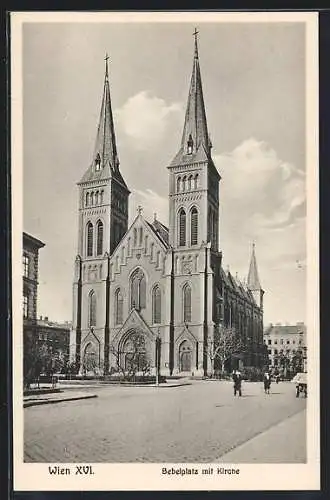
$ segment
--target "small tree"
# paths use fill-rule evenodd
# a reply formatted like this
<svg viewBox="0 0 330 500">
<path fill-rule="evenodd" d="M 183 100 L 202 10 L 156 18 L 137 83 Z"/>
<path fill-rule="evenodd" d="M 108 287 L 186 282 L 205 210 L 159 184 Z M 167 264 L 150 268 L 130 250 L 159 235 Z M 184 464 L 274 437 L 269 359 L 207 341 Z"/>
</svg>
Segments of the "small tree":
<svg viewBox="0 0 330 500">
<path fill-rule="evenodd" d="M 213 376 L 216 359 L 220 364 L 222 374 L 225 370 L 226 362 L 234 356 L 244 352 L 245 348 L 245 345 L 237 331 L 233 328 L 229 327 L 219 326 L 215 331 L 214 341 L 209 340 L 206 350 L 208 356 L 211 362 L 211 372 Z"/>
</svg>

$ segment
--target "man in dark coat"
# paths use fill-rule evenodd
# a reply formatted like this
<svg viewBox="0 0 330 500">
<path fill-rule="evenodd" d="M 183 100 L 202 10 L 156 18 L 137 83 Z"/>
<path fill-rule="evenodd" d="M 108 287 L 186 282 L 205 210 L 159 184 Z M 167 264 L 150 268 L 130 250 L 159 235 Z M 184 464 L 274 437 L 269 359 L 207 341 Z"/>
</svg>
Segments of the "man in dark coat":
<svg viewBox="0 0 330 500">
<path fill-rule="evenodd" d="M 242 396 L 241 386 L 242 382 L 242 377 L 241 373 L 237 370 L 234 370 L 233 374 L 234 388 L 234 396 L 236 396 L 237 391 L 240 398 L 241 395 Z"/>
<path fill-rule="evenodd" d="M 271 382 L 271 378 L 268 372 L 267 371 L 264 375 L 264 390 L 266 394 L 269 394 Z"/>
</svg>

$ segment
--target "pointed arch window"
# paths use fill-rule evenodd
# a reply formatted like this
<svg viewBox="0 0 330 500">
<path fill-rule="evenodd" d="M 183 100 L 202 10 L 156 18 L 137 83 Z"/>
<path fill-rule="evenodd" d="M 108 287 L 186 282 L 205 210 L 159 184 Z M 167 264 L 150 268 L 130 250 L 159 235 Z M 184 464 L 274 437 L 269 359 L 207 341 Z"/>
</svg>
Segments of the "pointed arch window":
<svg viewBox="0 0 330 500">
<path fill-rule="evenodd" d="M 102 221 L 99 220 L 97 223 L 97 255 L 102 255 L 103 251 L 103 231 L 104 227 Z"/>
<path fill-rule="evenodd" d="M 122 324 L 123 322 L 123 296 L 120 289 L 117 289 L 115 295 L 115 324 L 118 325 Z"/>
<path fill-rule="evenodd" d="M 185 246 L 186 242 L 186 214 L 183 208 L 182 208 L 179 213 L 179 246 Z"/>
<path fill-rule="evenodd" d="M 100 170 L 101 160 L 100 156 L 98 153 L 95 159 L 95 170 L 98 171 Z"/>
<path fill-rule="evenodd" d="M 193 177 L 191 174 L 188 179 L 188 190 L 192 190 L 193 188 Z"/>
<path fill-rule="evenodd" d="M 181 188 L 181 179 L 180 175 L 177 179 L 177 192 L 180 192 Z"/>
<path fill-rule="evenodd" d="M 191 210 L 190 216 L 191 220 L 191 245 L 197 245 L 198 241 L 198 212 L 196 207 L 193 207 Z"/>
<path fill-rule="evenodd" d="M 99 191 L 96 191 L 95 194 L 95 204 L 98 205 L 99 203 Z"/>
<path fill-rule="evenodd" d="M 199 177 L 197 173 L 194 177 L 194 189 L 198 189 L 198 185 Z"/>
<path fill-rule="evenodd" d="M 85 205 L 88 206 L 89 206 L 90 200 L 90 195 L 88 191 L 86 194 L 86 198 Z"/>
<path fill-rule="evenodd" d="M 134 228 L 133 235 L 134 235 L 133 239 L 134 243 L 133 244 L 135 248 L 137 245 L 137 228 Z"/>
<path fill-rule="evenodd" d="M 190 285 L 186 284 L 183 289 L 183 319 L 185 323 L 187 323 L 191 322 L 191 290 Z"/>
<path fill-rule="evenodd" d="M 142 246 L 143 242 L 143 229 L 141 226 L 139 229 L 139 246 Z"/>
<path fill-rule="evenodd" d="M 139 268 L 134 271 L 131 277 L 130 284 L 130 299 L 131 309 L 135 308 L 138 310 L 144 309 L 146 306 L 146 279 L 143 270 Z"/>
<path fill-rule="evenodd" d="M 192 154 L 193 150 L 193 140 L 191 135 L 190 133 L 187 143 L 187 154 Z"/>
<path fill-rule="evenodd" d="M 88 257 L 93 255 L 93 225 L 90 221 L 87 225 L 87 255 Z"/>
<path fill-rule="evenodd" d="M 157 284 L 153 289 L 152 298 L 152 311 L 153 323 L 156 324 L 160 324 L 161 322 L 161 292 L 160 288 Z"/>
<path fill-rule="evenodd" d="M 185 175 L 182 179 L 182 191 L 185 191 L 187 188 L 187 178 Z"/>
<path fill-rule="evenodd" d="M 88 310 L 89 314 L 88 323 L 89 327 L 96 326 L 96 296 L 94 290 L 92 290 L 89 295 L 89 301 Z"/>
<path fill-rule="evenodd" d="M 100 203 L 102 206 L 103 202 L 104 194 L 104 190 L 101 190 L 100 193 Z"/>
</svg>

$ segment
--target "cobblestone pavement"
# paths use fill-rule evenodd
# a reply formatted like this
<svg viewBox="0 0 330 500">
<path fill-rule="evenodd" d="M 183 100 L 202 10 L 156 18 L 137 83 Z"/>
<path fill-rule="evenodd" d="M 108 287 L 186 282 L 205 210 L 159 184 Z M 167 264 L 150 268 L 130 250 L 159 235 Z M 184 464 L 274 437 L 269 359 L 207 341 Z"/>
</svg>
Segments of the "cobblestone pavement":
<svg viewBox="0 0 330 500">
<path fill-rule="evenodd" d="M 103 387 L 97 390 L 98 397 L 94 399 L 59 403 L 55 405 L 37 406 L 24 409 L 25 462 L 208 462 L 219 459 L 224 454 L 306 408 L 306 399 L 295 397 L 295 386 L 291 383 L 274 384 L 270 395 L 264 394 L 262 383 L 243 383 L 243 396 L 234 398 L 231 382 L 199 381 L 191 385 L 167 389 L 146 387 Z M 305 439 L 304 432 L 298 439 Z"/>
</svg>

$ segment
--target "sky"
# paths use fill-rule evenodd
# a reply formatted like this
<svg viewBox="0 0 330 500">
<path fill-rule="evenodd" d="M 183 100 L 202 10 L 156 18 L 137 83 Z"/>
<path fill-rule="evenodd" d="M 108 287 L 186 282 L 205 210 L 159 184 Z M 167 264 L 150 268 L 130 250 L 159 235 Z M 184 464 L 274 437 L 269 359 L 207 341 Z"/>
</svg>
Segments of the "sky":
<svg viewBox="0 0 330 500">
<path fill-rule="evenodd" d="M 154 211 L 163 223 L 168 223 L 168 165 L 179 149 L 193 60 L 193 24 L 189 23 L 115 23 L 67 23 L 27 23 L 23 30 L 23 229 L 47 244 L 40 252 L 38 314 L 55 321 L 71 320 L 73 268 L 77 249 L 78 223 L 78 183 L 92 160 L 104 82 L 105 54 L 109 54 L 110 86 L 121 172 L 131 192 L 129 203 L 129 223 L 134 219 L 139 203 L 144 207 L 144 217 L 152 219 Z M 252 245 L 254 241 L 260 280 L 264 291 L 264 323 L 305 321 L 306 290 L 305 99 L 305 29 L 303 23 L 198 23 L 200 62 L 207 119 L 213 145 L 213 159 L 222 178 L 220 186 L 220 248 L 223 253 L 223 267 L 243 280 L 247 277 Z"/>
</svg>

